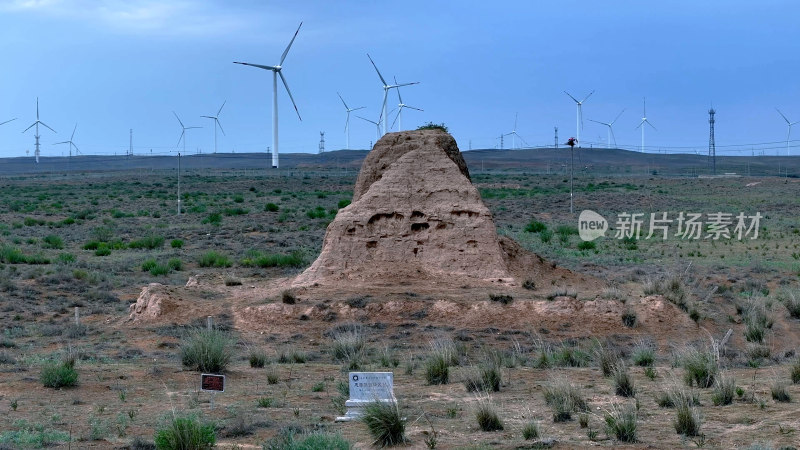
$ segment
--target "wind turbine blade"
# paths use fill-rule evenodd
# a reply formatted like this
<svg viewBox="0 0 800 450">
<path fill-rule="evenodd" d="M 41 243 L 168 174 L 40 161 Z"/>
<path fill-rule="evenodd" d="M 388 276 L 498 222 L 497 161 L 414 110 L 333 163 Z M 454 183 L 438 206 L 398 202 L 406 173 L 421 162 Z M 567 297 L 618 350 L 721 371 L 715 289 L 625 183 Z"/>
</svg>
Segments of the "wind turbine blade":
<svg viewBox="0 0 800 450">
<path fill-rule="evenodd" d="M 25 130 L 24 129 L 22 133 L 24 133 L 38 123 L 38 122 L 39 121 L 35 122 L 27 128 Z"/>
<path fill-rule="evenodd" d="M 582 100 L 581 99 L 581 103 L 585 102 L 595 91 L 594 90 L 592 91 Z"/>
<path fill-rule="evenodd" d="M 391 87 L 396 88 L 406 86 L 419 84 L 419 82 L 409 82 L 411 83 L 408 83 L 396 84 Z"/>
<path fill-rule="evenodd" d="M 512 133 L 521 140 L 525 146 L 528 146 L 528 144 L 523 137 L 516 133 L 516 132 Z"/>
<path fill-rule="evenodd" d="M 366 107 L 361 106 L 363 107 L 353 108 L 355 109 L 350 109 L 351 113 L 353 111 L 361 110 L 359 109 L 363 109 Z"/>
<path fill-rule="evenodd" d="M 380 123 L 383 119 L 382 114 L 383 112 L 386 108 L 386 104 L 387 100 L 388 92 L 387 90 L 384 90 L 384 95 L 382 105 L 379 116 L 379 120 L 378 123 Z"/>
<path fill-rule="evenodd" d="M 176 118 L 179 122 L 182 128 L 185 128 L 184 124 L 182 122 L 175 112 L 173 110 L 173 114 L 174 114 Z"/>
<path fill-rule="evenodd" d="M 616 149 L 617 145 L 615 137 L 613 130 L 613 128 L 609 126 L 609 129 L 611 133 L 612 138 L 614 143 L 614 146 Z"/>
<path fill-rule="evenodd" d="M 55 133 L 57 133 L 57 132 L 43 122 L 39 121 L 38 121 L 40 124 L 49 129 Z"/>
<path fill-rule="evenodd" d="M 637 129 L 641 127 L 645 122 L 644 118 L 640 123 L 640 124 L 635 127 L 635 129 Z"/>
<path fill-rule="evenodd" d="M 78 147 L 74 143 L 70 141 L 70 145 L 75 148 L 76 152 L 80 152 L 79 151 Z"/>
<path fill-rule="evenodd" d="M 567 95 L 571 98 L 571 99 L 577 103 L 581 103 L 578 100 L 566 91 L 563 92 Z"/>
<path fill-rule="evenodd" d="M 384 86 L 386 86 L 388 85 L 385 80 L 382 76 L 374 62 L 371 58 L 369 54 L 367 52 L 367 55 L 370 61 L 378 74 L 380 79 Z"/>
<path fill-rule="evenodd" d="M 587 120 L 603 125 L 607 126 L 611 126 L 611 124 L 598 121 L 591 119 L 587 119 Z"/>
<path fill-rule="evenodd" d="M 516 133 L 517 124 L 518 120 L 518 113 L 515 112 L 515 121 L 513 131 L 514 129 L 514 133 Z"/>
<path fill-rule="evenodd" d="M 379 124 L 374 121 L 370 120 L 360 116 L 355 116 L 361 119 L 376 125 L 378 125 Z"/>
<path fill-rule="evenodd" d="M 655 130 L 657 130 L 657 128 L 648 121 L 644 121 L 649 125 Z"/>
<path fill-rule="evenodd" d="M 786 116 L 778 109 L 776 107 L 776 110 L 784 119 L 787 123 L 788 124 L 790 124 L 790 122 Z"/>
<path fill-rule="evenodd" d="M 646 98 L 643 97 L 643 115 L 646 119 Z"/>
<path fill-rule="evenodd" d="M 8 123 L 17 119 L 18 118 L 15 118 L 11 119 L 1 123 L 0 124 L 1 125 Z"/>
<path fill-rule="evenodd" d="M 39 111 L 38 98 L 37 96 L 36 103 L 36 113 L 37 123 L 39 120 Z"/>
<path fill-rule="evenodd" d="M 63 141 L 61 142 L 54 143 L 51 145 L 58 145 L 62 144 L 69 143 L 69 141 Z"/>
<path fill-rule="evenodd" d="M 797 121 L 789 124 L 790 127 L 798 123 L 800 123 L 800 121 Z"/>
<path fill-rule="evenodd" d="M 397 81 L 395 76 L 394 78 L 395 84 L 397 86 L 396 90 L 398 95 L 399 103 L 401 104 L 403 103 L 400 92 L 399 87 L 400 86 Z"/>
<path fill-rule="evenodd" d="M 256 64 L 247 63 L 243 62 L 234 62 L 235 64 L 239 64 L 249 66 L 251 66 L 267 70 L 277 71 L 278 70 L 276 67 L 272 66 Z"/>
<path fill-rule="evenodd" d="M 291 93 L 285 78 L 283 74 L 279 70 L 278 74 L 279 74 L 282 81 L 292 102 L 297 114 L 299 119 L 302 121 L 302 119 L 299 113 L 299 111 Z"/>
<path fill-rule="evenodd" d="M 77 122 L 73 130 L 73 132 L 70 138 L 70 142 L 74 137 L 74 136 L 77 126 Z"/>
<path fill-rule="evenodd" d="M 225 135 L 225 133 L 221 125 L 221 124 L 217 118 L 215 118 L 215 122 L 217 126 L 219 126 L 221 132 Z"/>
<path fill-rule="evenodd" d="M 201 115 L 200 117 L 204 118 L 215 119 L 217 118 L 213 116 L 209 116 Z"/>
<path fill-rule="evenodd" d="M 176 148 L 179 144 L 180 145 L 181 140 L 184 138 L 185 133 L 185 129 L 183 129 L 178 141 L 176 144 Z"/>
<path fill-rule="evenodd" d="M 407 105 L 404 105 L 405 108 L 410 108 L 416 110 L 425 112 L 424 111 L 423 109 L 422 109 Z"/>
<path fill-rule="evenodd" d="M 609 126 L 613 125 L 625 111 L 626 109 L 624 108 L 613 121 L 608 124 Z"/>
<path fill-rule="evenodd" d="M 394 127 L 402 111 L 402 106 L 400 109 L 399 107 L 398 113 L 397 113 L 393 122 L 390 128 L 390 130 Z"/>
<path fill-rule="evenodd" d="M 222 105 L 219 109 L 218 112 L 216 116 L 219 116 L 222 110 L 225 105 L 227 100 L 225 100 Z"/>
<path fill-rule="evenodd" d="M 293 37 L 285 50 L 282 55 L 279 65 L 282 65 L 293 43 L 295 39 L 298 34 L 303 22 L 301 22 L 296 31 Z"/>
<path fill-rule="evenodd" d="M 346 104 L 341 95 L 337 92 L 337 94 L 345 107 L 348 110 L 350 110 L 348 106 Z"/>
<path fill-rule="evenodd" d="M 197 129 L 202 128 L 204 127 L 195 126 L 191 126 L 193 127 L 187 127 L 184 129 Z"/>
</svg>

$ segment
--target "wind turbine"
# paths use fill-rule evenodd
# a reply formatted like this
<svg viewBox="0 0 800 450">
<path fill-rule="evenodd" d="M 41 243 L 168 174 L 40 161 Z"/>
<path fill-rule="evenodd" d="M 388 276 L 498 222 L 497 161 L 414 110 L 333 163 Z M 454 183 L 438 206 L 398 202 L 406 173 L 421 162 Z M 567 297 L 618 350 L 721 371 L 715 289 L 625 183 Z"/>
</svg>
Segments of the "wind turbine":
<svg viewBox="0 0 800 450">
<path fill-rule="evenodd" d="M 224 131 L 222 128 L 218 118 L 227 100 L 225 100 L 215 116 L 206 116 L 204 115 L 200 117 L 212 119 L 214 121 L 214 126 L 215 144 L 214 153 L 217 154 L 217 126 L 220 130 L 225 135 Z"/>
<path fill-rule="evenodd" d="M 608 127 L 607 148 L 611 149 L 611 139 L 613 138 L 614 145 L 616 148 L 616 140 L 614 135 L 612 126 L 619 118 L 626 109 L 623 109 L 614 120 L 609 123 L 602 122 L 590 119 L 587 120 L 597 123 Z"/>
<path fill-rule="evenodd" d="M 197 126 L 187 127 L 185 126 L 175 112 L 173 110 L 173 113 L 180 124 L 182 128 L 182 132 L 176 145 L 176 146 L 180 144 L 182 139 L 183 143 L 183 153 L 185 156 L 186 152 L 186 144 L 185 131 L 191 129 L 198 129 L 203 127 L 195 127 Z"/>
<path fill-rule="evenodd" d="M 350 113 L 357 110 L 363 109 L 366 107 L 349 108 L 339 93 L 337 91 L 337 94 L 345 107 L 347 115 L 345 128 L 346 140 L 346 149 L 350 149 L 349 140 L 349 117 Z"/>
<path fill-rule="evenodd" d="M 420 111 L 424 110 L 404 104 L 401 97 L 399 86 L 396 89 L 398 96 L 399 101 L 398 108 L 398 112 L 395 118 L 395 120 L 390 128 L 393 128 L 395 123 L 398 123 L 398 131 L 402 131 L 402 116 L 401 118 L 403 108 L 408 108 Z M 399 84 L 394 76 L 395 85 Z"/>
<path fill-rule="evenodd" d="M 378 124 L 383 120 L 383 134 L 386 134 L 387 130 L 386 124 L 387 110 L 386 112 L 388 92 L 391 88 L 396 88 L 410 85 L 419 84 L 419 82 L 415 82 L 398 84 L 395 79 L 395 84 L 391 85 L 387 84 L 385 80 L 382 76 L 374 62 L 371 58 L 369 54 L 367 54 L 369 59 L 376 71 L 380 79 L 383 84 L 383 88 L 384 92 L 382 103 L 382 110 Z"/>
<path fill-rule="evenodd" d="M 516 138 L 519 137 L 522 142 L 527 146 L 527 142 L 516 132 L 517 122 L 518 113 L 515 113 L 515 120 L 514 127 L 512 131 L 508 133 L 503 135 L 504 136 L 512 135 L 512 149 L 516 149 Z"/>
<path fill-rule="evenodd" d="M 69 140 L 56 143 L 52 144 L 54 145 L 65 144 L 69 144 L 69 155 L 71 159 L 72 153 L 72 148 L 74 147 L 76 151 L 76 155 L 80 152 L 77 146 L 77 145 L 74 144 L 73 140 L 75 132 L 77 127 L 77 123 L 76 123 L 71 136 Z"/>
<path fill-rule="evenodd" d="M 655 130 L 657 130 L 648 120 L 646 116 L 646 100 L 647 99 L 643 98 L 643 116 L 640 123 L 636 128 L 641 128 L 642 135 L 641 152 L 644 152 L 645 142 L 645 128 L 643 125 L 646 123 L 651 126 Z"/>
<path fill-rule="evenodd" d="M 575 102 L 577 107 L 576 120 L 576 139 L 579 144 L 580 142 L 580 130 L 583 126 L 582 111 L 582 104 L 593 94 L 594 90 L 593 90 L 581 100 L 578 100 L 566 91 L 563 92 L 570 97 Z"/>
<path fill-rule="evenodd" d="M 3 125 L 12 121 L 16 120 L 18 118 L 14 118 L 9 120 L 8 120 L 1 123 L 0 124 L 1 125 Z"/>
<path fill-rule="evenodd" d="M 55 133 L 57 132 L 44 123 L 39 120 L 39 115 L 38 98 L 37 96 L 36 105 L 37 105 L 36 110 L 36 121 L 22 132 L 24 133 L 31 128 L 35 126 L 35 160 L 38 165 L 40 153 L 40 148 L 39 137 L 40 139 L 39 130 L 39 123 Z"/>
<path fill-rule="evenodd" d="M 302 121 L 296 103 L 295 103 L 285 78 L 282 73 L 282 65 L 302 25 L 302 21 L 296 31 L 293 37 L 283 53 L 280 60 L 279 64 L 275 66 L 261 65 L 242 62 L 233 62 L 235 63 L 273 71 L 273 135 L 272 158 L 272 168 L 279 168 L 278 153 L 278 103 L 277 96 L 278 92 L 277 85 L 277 78 L 280 77 L 292 102 L 299 119 Z"/>
<path fill-rule="evenodd" d="M 381 130 L 380 125 L 381 123 L 379 118 L 379 122 L 376 122 L 366 118 L 357 115 L 356 117 L 376 125 L 377 136 L 377 140 L 381 138 Z"/>
<path fill-rule="evenodd" d="M 790 122 L 788 118 L 779 110 L 776 107 L 776 109 L 786 122 L 788 126 L 787 137 L 787 156 L 789 156 L 789 148 L 790 140 L 791 128 L 794 124 L 800 123 L 800 121 Z"/>
</svg>

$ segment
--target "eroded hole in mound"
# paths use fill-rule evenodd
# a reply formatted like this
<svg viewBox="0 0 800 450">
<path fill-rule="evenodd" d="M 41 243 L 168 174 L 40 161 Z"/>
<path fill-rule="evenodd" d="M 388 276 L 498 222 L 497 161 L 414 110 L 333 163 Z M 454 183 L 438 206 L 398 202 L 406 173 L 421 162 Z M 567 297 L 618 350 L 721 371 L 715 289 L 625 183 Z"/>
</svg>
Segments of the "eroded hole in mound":
<svg viewBox="0 0 800 450">
<path fill-rule="evenodd" d="M 445 229 L 447 226 L 447 224 L 442 222 L 441 222 L 437 224 L 436 229 Z"/>
<path fill-rule="evenodd" d="M 411 219 L 414 219 L 421 218 L 425 217 L 425 214 L 420 211 L 414 210 L 411 215 Z"/>
<path fill-rule="evenodd" d="M 452 210 L 450 214 L 458 216 L 466 215 L 469 217 L 475 217 L 481 215 L 477 212 L 468 210 Z"/>
<path fill-rule="evenodd" d="M 469 240 L 465 243 L 468 245 L 472 247 L 477 247 L 477 241 L 475 240 Z"/>
<path fill-rule="evenodd" d="M 368 241 L 366 244 L 366 248 L 376 248 L 378 243 L 377 241 Z"/>
<path fill-rule="evenodd" d="M 372 215 L 368 221 L 368 224 L 372 224 L 378 221 L 383 220 L 395 219 L 396 220 L 401 220 L 405 217 L 402 214 L 395 212 L 393 213 L 379 213 Z"/>
<path fill-rule="evenodd" d="M 348 234 L 352 234 L 355 233 L 355 227 L 350 227 L 352 228 L 348 228 L 347 231 Z"/>
<path fill-rule="evenodd" d="M 427 222 L 423 222 L 421 223 L 415 223 L 411 224 L 411 228 L 412 232 L 418 232 L 429 228 L 430 226 Z"/>
</svg>

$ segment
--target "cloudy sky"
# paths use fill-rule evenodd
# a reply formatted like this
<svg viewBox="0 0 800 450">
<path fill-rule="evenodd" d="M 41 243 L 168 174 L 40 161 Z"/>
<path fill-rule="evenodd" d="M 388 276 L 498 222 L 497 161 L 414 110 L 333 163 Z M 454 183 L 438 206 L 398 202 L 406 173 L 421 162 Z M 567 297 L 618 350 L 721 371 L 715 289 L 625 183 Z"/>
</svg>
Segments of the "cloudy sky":
<svg viewBox="0 0 800 450">
<path fill-rule="evenodd" d="M 376 1 L 0 0 L 0 121 L 19 118 L 0 127 L 0 156 L 23 156 L 34 147 L 33 129 L 21 132 L 35 120 L 38 96 L 41 120 L 58 132 L 40 129 L 43 157 L 65 154 L 68 147 L 51 145 L 69 138 L 77 122 L 74 142 L 86 154 L 125 153 L 132 127 L 135 153 L 176 154 L 181 130 L 173 111 L 189 126 L 203 126 L 188 132 L 187 153 L 214 151 L 213 122 L 200 115 L 213 115 L 226 100 L 220 119 L 226 135 L 219 134 L 219 152 L 266 151 L 272 140 L 272 78 L 268 71 L 232 64 L 233 60 L 275 65 L 300 22 L 304 23 L 282 69 L 303 118 L 300 122 L 283 87 L 279 86 L 280 152 L 317 152 L 320 131 L 325 131 L 326 150 L 345 148 L 345 112 L 336 92 L 368 119 L 377 120 L 383 93 L 379 79 L 366 56 L 370 54 L 385 77 L 421 83 L 401 90 L 405 103 L 425 111 L 404 110 L 403 127 L 412 128 L 429 121 L 447 124 L 462 149 L 499 147 L 499 135 L 511 132 L 518 114 L 517 133 L 531 146 L 552 145 L 555 125 L 561 142 L 576 134 L 575 104 L 563 91 L 580 98 L 595 90 L 584 106 L 583 146 L 606 146 L 607 129 L 587 119 L 609 122 L 625 109 L 613 128 L 619 147 L 639 149 L 643 98 L 647 97 L 647 117 L 657 129 L 646 129 L 646 151 L 707 151 L 709 106 L 716 108 L 718 154 L 785 153 L 786 124 L 774 108 L 778 107 L 791 121 L 800 121 L 800 59 L 798 55 L 800 2 L 786 1 L 506 1 Z M 351 148 L 367 148 L 376 137 L 375 126 L 351 115 Z M 389 104 L 397 107 L 396 92 L 391 92 Z M 800 155 L 800 137 L 791 152 Z"/>
</svg>

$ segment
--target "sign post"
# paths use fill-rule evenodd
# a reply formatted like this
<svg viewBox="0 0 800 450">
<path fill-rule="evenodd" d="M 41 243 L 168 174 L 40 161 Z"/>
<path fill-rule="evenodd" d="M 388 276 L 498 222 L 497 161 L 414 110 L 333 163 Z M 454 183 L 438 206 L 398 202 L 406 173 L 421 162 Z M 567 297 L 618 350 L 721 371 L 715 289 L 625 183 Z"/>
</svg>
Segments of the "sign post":
<svg viewBox="0 0 800 450">
<path fill-rule="evenodd" d="M 215 374 L 201 374 L 201 391 L 211 392 L 210 407 L 212 411 L 214 408 L 214 404 L 215 396 L 217 392 L 224 392 L 225 384 L 225 375 Z"/>
</svg>

